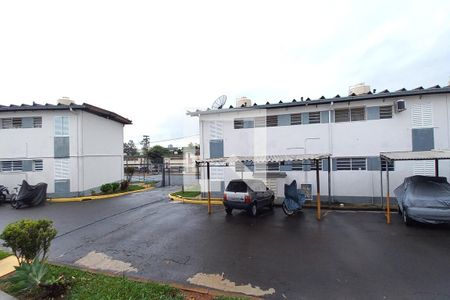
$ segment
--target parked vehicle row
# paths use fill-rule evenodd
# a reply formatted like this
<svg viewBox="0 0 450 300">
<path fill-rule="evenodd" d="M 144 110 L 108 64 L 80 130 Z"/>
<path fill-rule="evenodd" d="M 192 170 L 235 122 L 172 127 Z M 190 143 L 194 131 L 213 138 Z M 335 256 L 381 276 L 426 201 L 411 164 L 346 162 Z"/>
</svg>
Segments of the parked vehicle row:
<svg viewBox="0 0 450 300">
<path fill-rule="evenodd" d="M 402 184 L 394 190 L 398 204 L 398 212 L 402 215 L 403 221 L 406 225 L 410 225 L 414 222 L 428 223 L 431 224 L 450 223 L 450 185 L 445 177 L 421 176 L 413 176 L 405 178 Z M 273 191 L 266 187 L 264 183 L 260 180 L 254 179 L 236 179 L 230 181 L 225 190 L 223 197 L 223 203 L 227 214 L 231 216 L 233 209 L 246 210 L 251 216 L 256 216 L 259 211 L 266 207 L 273 210 L 275 196 Z M 297 184 L 295 180 L 290 184 L 285 184 L 284 195 L 284 200 L 282 206 L 284 213 L 289 216 L 301 211 L 305 200 L 305 194 L 297 189 Z"/>
</svg>

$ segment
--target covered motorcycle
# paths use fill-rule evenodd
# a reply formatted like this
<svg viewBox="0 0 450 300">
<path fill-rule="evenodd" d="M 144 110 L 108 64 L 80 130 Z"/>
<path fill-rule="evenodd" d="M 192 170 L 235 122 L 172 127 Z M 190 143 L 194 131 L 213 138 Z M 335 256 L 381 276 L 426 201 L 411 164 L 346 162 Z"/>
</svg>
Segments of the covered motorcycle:
<svg viewBox="0 0 450 300">
<path fill-rule="evenodd" d="M 306 198 L 305 194 L 301 191 L 297 191 L 297 184 L 295 179 L 291 184 L 285 184 L 284 186 L 284 190 L 285 198 L 282 205 L 283 210 L 288 216 L 293 214 L 298 211 L 301 210 Z"/>
<path fill-rule="evenodd" d="M 39 205 L 45 201 L 47 197 L 47 183 L 40 183 L 36 185 L 32 185 L 28 184 L 24 179 L 18 194 L 11 201 L 11 206 L 17 209 L 23 206 L 35 206 Z"/>
</svg>

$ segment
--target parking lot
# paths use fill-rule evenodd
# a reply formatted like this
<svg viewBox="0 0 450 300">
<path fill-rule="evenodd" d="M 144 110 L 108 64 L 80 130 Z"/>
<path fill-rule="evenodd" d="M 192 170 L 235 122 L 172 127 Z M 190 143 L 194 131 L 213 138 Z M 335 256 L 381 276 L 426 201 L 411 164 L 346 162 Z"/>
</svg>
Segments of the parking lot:
<svg viewBox="0 0 450 300">
<path fill-rule="evenodd" d="M 163 188 L 113 199 L 78 203 L 51 204 L 41 207 L 17 210 L 4 205 L 0 207 L 0 229 L 12 221 L 24 218 L 48 218 L 54 220 L 59 233 L 51 248 L 51 260 L 56 262 L 73 263 L 93 252 L 104 254 L 114 260 L 129 264 L 132 274 L 160 281 L 189 284 L 188 279 L 196 278 L 198 284 L 206 284 L 208 276 L 227 279 L 238 287 L 249 284 L 251 288 L 243 288 L 251 292 L 258 291 L 270 299 L 450 299 L 449 271 L 450 267 L 450 230 L 448 226 L 419 226 L 407 227 L 402 224 L 400 217 L 393 215 L 392 224 L 387 225 L 382 212 L 326 212 L 322 222 L 315 221 L 315 210 L 309 210 L 288 219 L 278 207 L 273 212 L 265 211 L 254 219 L 243 213 L 236 212 L 227 217 L 221 206 L 214 207 L 212 215 L 207 215 L 205 206 L 174 203 L 167 200 L 167 193 L 177 189 Z M 97 267 L 94 260 L 90 267 Z"/>
</svg>

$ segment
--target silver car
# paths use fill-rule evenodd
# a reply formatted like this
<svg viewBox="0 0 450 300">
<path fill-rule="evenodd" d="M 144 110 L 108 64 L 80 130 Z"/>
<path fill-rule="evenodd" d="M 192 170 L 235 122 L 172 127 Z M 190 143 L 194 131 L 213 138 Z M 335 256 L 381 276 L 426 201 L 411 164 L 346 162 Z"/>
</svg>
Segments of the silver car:
<svg viewBox="0 0 450 300">
<path fill-rule="evenodd" d="M 264 207 L 267 207 L 272 210 L 274 206 L 274 192 L 267 188 L 261 180 L 251 179 L 238 179 L 234 180 L 231 180 L 225 190 L 223 198 L 223 202 L 227 214 L 231 216 L 233 209 L 247 210 L 252 216 L 256 216 L 259 210 Z"/>
</svg>

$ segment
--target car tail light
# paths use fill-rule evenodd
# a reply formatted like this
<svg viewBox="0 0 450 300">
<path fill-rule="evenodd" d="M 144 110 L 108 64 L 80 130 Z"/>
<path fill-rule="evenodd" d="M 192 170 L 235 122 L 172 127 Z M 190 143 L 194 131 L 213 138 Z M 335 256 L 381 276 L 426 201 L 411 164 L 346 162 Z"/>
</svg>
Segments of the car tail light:
<svg viewBox="0 0 450 300">
<path fill-rule="evenodd" d="M 245 201 L 245 203 L 251 203 L 252 201 L 252 199 L 250 195 L 246 195 L 244 199 Z"/>
<path fill-rule="evenodd" d="M 223 201 L 227 201 L 227 195 L 225 192 L 223 196 Z"/>
</svg>

